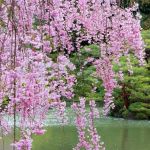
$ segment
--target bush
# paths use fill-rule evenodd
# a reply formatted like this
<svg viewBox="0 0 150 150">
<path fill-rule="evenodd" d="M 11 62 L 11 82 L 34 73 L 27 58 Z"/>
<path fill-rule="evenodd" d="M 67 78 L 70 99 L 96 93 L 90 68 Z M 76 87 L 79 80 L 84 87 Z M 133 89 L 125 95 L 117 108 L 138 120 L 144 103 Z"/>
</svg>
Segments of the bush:
<svg viewBox="0 0 150 150">
<path fill-rule="evenodd" d="M 129 109 L 127 109 L 124 107 L 123 107 L 119 109 L 118 110 L 118 105 L 116 110 L 116 107 L 114 111 L 111 111 L 110 115 L 116 117 L 122 117 L 126 119 L 136 119 L 140 120 L 149 119 L 150 117 L 150 104 L 138 102 L 134 103 L 132 103 L 129 107 Z"/>
<path fill-rule="evenodd" d="M 125 111 L 124 104 L 125 103 L 121 100 L 117 100 L 116 102 L 115 100 L 115 108 L 110 111 L 110 116 L 117 117 L 118 118 L 122 117 L 122 112 Z"/>
<path fill-rule="evenodd" d="M 148 116 L 146 114 L 142 113 L 138 113 L 135 115 L 135 119 L 139 120 L 143 120 L 148 119 Z"/>
<path fill-rule="evenodd" d="M 129 107 L 129 111 L 133 113 L 138 113 L 136 114 L 141 113 L 142 113 L 146 115 L 148 117 L 150 117 L 150 104 L 143 103 L 139 102 L 138 102 L 131 104 Z"/>
<path fill-rule="evenodd" d="M 139 67 L 138 64 L 137 60 L 131 55 L 131 61 L 133 68 L 133 74 L 129 74 L 128 69 L 128 68 L 126 65 L 125 59 L 123 57 L 121 62 L 122 66 L 121 70 L 124 72 L 124 79 L 123 81 L 119 81 L 119 85 L 122 87 L 117 89 L 114 92 L 114 96 L 116 101 L 121 100 L 125 102 L 125 101 L 129 101 L 129 103 L 133 103 L 138 101 L 141 102 L 150 103 L 150 70 L 148 69 L 150 65 L 150 63 L 143 67 Z M 116 65 L 114 68 L 116 70 L 118 69 Z"/>
<path fill-rule="evenodd" d="M 126 110 L 122 112 L 122 117 L 126 119 L 128 119 L 130 115 L 129 116 L 130 113 L 127 109 Z"/>
<path fill-rule="evenodd" d="M 129 118 L 133 118 L 137 119 L 137 113 L 143 113 L 148 117 L 142 117 L 145 118 L 149 118 L 150 108 L 149 110 L 150 104 L 150 68 L 150 63 L 146 64 L 146 66 L 140 67 L 138 66 L 138 62 L 136 58 L 135 59 L 132 55 L 130 56 L 132 67 L 133 65 L 133 74 L 129 74 L 127 64 L 126 66 L 126 61 L 125 57 L 122 57 L 121 60 L 121 64 L 122 68 L 121 69 L 124 73 L 124 80 L 118 82 L 121 88 L 119 88 L 115 89 L 113 94 L 114 96 L 115 106 L 116 106 L 114 110 L 111 110 L 110 116 L 111 114 L 111 116 Z M 118 66 L 115 65 L 114 68 L 115 71 L 118 71 Z M 135 110 L 139 110 L 140 111 L 135 111 Z"/>
</svg>

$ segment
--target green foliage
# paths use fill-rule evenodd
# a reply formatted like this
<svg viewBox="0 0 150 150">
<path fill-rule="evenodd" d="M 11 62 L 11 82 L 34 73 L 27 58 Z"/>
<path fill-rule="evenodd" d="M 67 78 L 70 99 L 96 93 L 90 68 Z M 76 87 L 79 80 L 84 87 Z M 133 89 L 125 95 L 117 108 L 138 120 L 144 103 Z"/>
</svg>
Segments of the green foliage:
<svg viewBox="0 0 150 150">
<path fill-rule="evenodd" d="M 129 111 L 135 113 L 143 113 L 149 117 L 150 117 L 150 104 L 148 104 L 140 102 L 136 102 L 132 104 L 129 106 Z"/>
<path fill-rule="evenodd" d="M 141 13 L 142 15 L 141 25 L 144 30 L 146 30 L 150 29 L 150 14 L 147 14 Z"/>
<path fill-rule="evenodd" d="M 80 99 L 78 98 L 80 97 L 84 97 L 88 100 L 90 100 L 92 99 L 101 103 L 102 103 L 104 94 L 104 89 L 102 86 L 102 82 L 95 77 L 94 75 L 96 70 L 92 63 L 89 63 L 86 61 L 88 57 L 97 58 L 99 57 L 99 47 L 95 45 L 91 45 L 89 46 L 85 46 L 85 47 L 81 49 L 81 53 L 80 54 L 76 53 L 72 54 L 71 57 L 71 61 L 76 65 L 76 69 L 74 72 L 77 78 L 77 83 L 74 88 L 74 91 L 75 95 L 74 100 Z M 95 92 L 91 89 L 95 88 L 93 87 L 97 87 L 96 91 Z"/>
<path fill-rule="evenodd" d="M 129 106 L 129 110 L 133 115 L 135 119 L 149 119 L 150 117 L 150 104 L 139 102 L 135 102 L 137 103 L 134 103 Z"/>
<path fill-rule="evenodd" d="M 150 39 L 150 30 L 143 30 L 142 33 L 143 38 L 146 39 Z"/>
<path fill-rule="evenodd" d="M 117 117 L 118 118 L 122 117 L 122 113 L 125 111 L 124 104 L 122 100 L 117 100 L 119 101 L 115 101 L 115 109 L 111 110 L 110 115 L 111 116 Z"/>
<path fill-rule="evenodd" d="M 138 62 L 132 55 L 131 57 L 131 61 L 133 68 L 133 74 L 131 75 L 129 75 L 128 70 L 128 68 L 126 64 L 125 63 L 124 58 L 122 58 L 122 63 L 121 61 L 122 66 L 121 69 L 124 73 L 124 81 L 120 82 L 120 85 L 124 84 L 125 86 L 126 93 L 128 94 L 128 97 L 130 101 L 130 103 L 137 102 L 137 101 L 141 102 L 145 102 L 150 103 L 150 70 L 148 68 L 150 67 L 150 63 L 143 67 L 139 67 Z M 121 89 L 117 89 L 117 92 L 114 92 L 114 95 L 116 99 L 122 99 L 122 97 L 121 95 L 123 94 L 122 87 Z M 118 67 L 115 67 L 116 71 L 117 70 L 116 68 Z"/>
<path fill-rule="evenodd" d="M 8 96 L 5 96 L 3 99 L 3 100 L 0 106 L 0 111 L 4 111 L 2 110 L 6 109 L 7 105 L 8 106 L 10 99 L 9 100 Z"/>
<path fill-rule="evenodd" d="M 130 114 L 129 116 L 130 113 L 127 109 L 126 110 L 122 112 L 122 117 L 126 119 L 129 118 Z"/>
<path fill-rule="evenodd" d="M 146 114 L 142 113 L 138 113 L 135 115 L 135 119 L 139 120 L 143 120 L 148 119 L 148 116 Z"/>
<path fill-rule="evenodd" d="M 133 74 L 129 74 L 128 69 L 126 62 L 126 58 L 124 57 L 121 58 L 121 70 L 123 71 L 124 75 L 124 79 L 123 81 L 119 81 L 120 88 L 115 89 L 114 93 L 115 105 L 116 106 L 114 110 L 111 110 L 110 116 L 129 118 L 140 119 L 147 119 L 149 118 L 150 104 L 150 63 L 146 64 L 145 66 L 141 67 L 138 65 L 138 61 L 131 53 L 130 57 L 132 66 L 133 66 Z M 115 72 L 119 70 L 119 66 L 115 65 L 114 68 Z M 148 35 L 145 33 L 147 32 L 143 33 L 146 38 L 149 38 L 150 35 Z M 126 102 L 129 106 L 129 108 L 126 108 Z M 134 110 L 140 110 L 138 111 L 132 111 Z M 144 114 L 144 115 L 142 114 L 143 112 Z"/>
<path fill-rule="evenodd" d="M 142 31 L 142 36 L 146 46 L 145 50 L 146 54 L 145 59 L 146 57 L 146 60 L 147 62 L 149 58 L 150 60 L 150 30 L 144 30 L 146 31 Z M 150 26 L 150 21 L 149 24 Z"/>
<path fill-rule="evenodd" d="M 150 14 L 150 1 L 148 0 L 139 0 L 140 8 L 141 12 L 145 13 L 146 14 Z"/>
<path fill-rule="evenodd" d="M 0 7 L 4 2 L 4 0 L 0 0 Z"/>
<path fill-rule="evenodd" d="M 142 31 L 142 36 L 144 41 L 146 45 L 146 48 L 150 48 L 150 30 L 146 30 Z"/>
<path fill-rule="evenodd" d="M 140 11 L 142 15 L 142 24 L 141 24 L 143 29 L 147 30 L 150 29 L 150 1 L 148 0 L 139 0 L 138 3 L 139 1 Z"/>
<path fill-rule="evenodd" d="M 94 78 L 95 69 L 91 63 L 86 63 L 85 65 L 85 60 L 89 57 L 99 58 L 99 47 L 95 45 L 89 45 L 91 46 L 87 46 L 82 49 L 81 50 L 81 54 L 77 54 L 75 53 L 71 55 L 71 59 L 72 61 L 76 66 L 75 74 L 77 77 L 77 83 L 74 89 L 75 89 L 75 95 L 74 100 L 76 100 L 81 96 L 86 97 L 89 101 L 89 99 L 93 99 L 97 101 L 103 102 L 104 93 L 104 89 L 102 85 L 102 81 L 98 80 L 95 76 Z M 135 102 L 139 102 L 150 103 L 150 94 L 149 96 L 150 90 L 150 72 L 149 67 L 150 69 L 150 64 L 147 64 L 147 65 L 143 67 L 139 67 L 139 64 L 137 59 L 131 55 L 131 63 L 133 67 L 133 75 L 130 75 L 128 71 L 127 62 L 126 58 L 124 57 L 121 58 L 121 69 L 124 73 L 124 80 L 125 81 L 119 82 L 120 85 L 125 84 L 125 89 L 129 100 L 129 104 L 131 104 Z M 110 115 L 117 117 L 125 117 L 127 112 L 124 106 L 125 101 L 124 101 L 122 88 L 118 88 L 114 90 L 115 104 L 115 108 L 111 113 Z M 147 42 L 150 37 L 149 31 L 143 31 L 142 34 L 145 41 L 149 44 L 148 42 Z M 120 67 L 116 65 L 114 65 L 114 71 L 118 71 Z M 97 87 L 96 92 L 91 92 L 93 88 L 93 87 Z M 129 112 L 128 116 L 132 116 L 131 112 Z M 87 51 L 87 48 L 92 50 Z"/>
</svg>

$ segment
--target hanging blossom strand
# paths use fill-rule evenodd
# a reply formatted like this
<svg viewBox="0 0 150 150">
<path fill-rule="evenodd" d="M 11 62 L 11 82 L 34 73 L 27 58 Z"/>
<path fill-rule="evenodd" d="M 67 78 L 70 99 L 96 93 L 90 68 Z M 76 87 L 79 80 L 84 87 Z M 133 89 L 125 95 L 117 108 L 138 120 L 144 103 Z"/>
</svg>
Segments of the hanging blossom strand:
<svg viewBox="0 0 150 150">
<path fill-rule="evenodd" d="M 76 115 L 75 123 L 77 128 L 79 141 L 77 145 L 73 150 L 79 150 L 83 148 L 85 148 L 87 150 L 105 150 L 105 148 L 103 142 L 101 142 L 101 139 L 95 127 L 94 126 L 94 119 L 99 118 L 99 112 L 97 108 L 96 107 L 95 101 L 93 101 L 93 100 L 89 102 L 90 110 L 91 111 L 87 112 L 85 104 L 86 104 L 86 99 L 84 98 L 80 98 L 80 102 L 79 104 L 75 103 L 72 106 L 73 109 Z"/>
<path fill-rule="evenodd" d="M 131 8 L 121 9 L 123 8 L 118 7 L 115 0 L 99 0 L 95 1 L 87 0 L 52 0 L 48 1 L 32 0 L 4 0 L 0 5 L 0 126 L 7 135 L 11 130 L 11 126 L 9 125 L 5 116 L 9 116 L 14 117 L 14 126 L 16 126 L 16 115 L 19 116 L 18 125 L 21 130 L 21 139 L 17 142 L 14 137 L 14 147 L 20 150 L 26 149 L 30 150 L 32 143 L 31 135 L 36 134 L 41 135 L 45 132 L 43 123 L 50 107 L 56 108 L 62 124 L 66 123 L 65 111 L 66 103 L 62 100 L 65 98 L 70 99 L 74 96 L 73 87 L 76 81 L 75 77 L 71 72 L 76 68 L 69 59 L 69 54 L 76 52 L 80 52 L 80 49 L 85 45 L 82 43 L 97 44 L 100 50 L 100 55 L 98 60 L 94 63 L 96 67 L 98 77 L 102 79 L 105 90 L 104 104 L 104 113 L 108 115 L 110 108 L 114 108 L 112 92 L 117 85 L 115 78 L 116 75 L 113 70 L 113 64 L 115 63 L 119 64 L 121 56 L 127 56 L 127 58 L 131 51 L 138 59 L 140 64 L 144 65 L 144 46 L 141 35 L 140 16 L 138 12 L 138 5 L 136 4 Z M 93 102 L 90 103 L 91 109 L 91 113 L 89 114 L 90 122 L 89 132 L 91 137 L 90 142 L 86 139 L 84 131 L 86 127 L 85 104 L 84 100 L 81 100 L 80 106 L 74 103 L 73 108 L 78 115 L 78 123 L 77 127 L 79 135 L 79 141 L 78 149 L 82 146 L 89 150 L 100 149 L 99 140 L 97 133 L 92 120 L 96 117 L 93 114 Z M 50 58 L 53 54 L 57 54 L 56 59 Z M 80 114 L 81 112 L 83 115 L 83 119 Z"/>
</svg>

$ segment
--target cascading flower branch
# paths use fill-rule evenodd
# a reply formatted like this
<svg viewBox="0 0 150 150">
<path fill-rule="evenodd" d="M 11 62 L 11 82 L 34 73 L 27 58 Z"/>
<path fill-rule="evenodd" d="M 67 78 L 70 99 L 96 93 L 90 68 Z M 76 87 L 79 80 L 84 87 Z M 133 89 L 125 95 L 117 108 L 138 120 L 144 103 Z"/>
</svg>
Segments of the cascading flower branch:
<svg viewBox="0 0 150 150">
<path fill-rule="evenodd" d="M 1 34 L 0 69 L 1 70 L 0 79 L 1 86 L 0 91 L 0 107 L 1 105 L 0 114 L 0 124 L 4 133 L 9 133 L 10 131 L 11 125 L 7 123 L 7 117 L 14 118 L 14 140 L 13 147 L 19 150 L 27 149 L 31 149 L 32 145 L 31 134 L 37 134 L 39 135 L 44 134 L 45 130 L 43 128 L 45 119 L 48 112 L 49 108 L 53 105 L 59 110 L 58 112 L 60 116 L 64 119 L 65 102 L 61 102 L 61 97 L 65 97 L 69 99 L 73 97 L 73 90 L 72 88 L 75 82 L 75 77 L 69 74 L 69 70 L 74 70 L 75 67 L 66 56 L 60 55 L 57 62 L 52 61 L 47 55 L 40 50 L 43 45 L 41 38 L 40 30 L 35 30 L 33 25 L 36 15 L 36 14 L 31 13 L 38 9 L 38 1 L 30 2 L 32 1 L 5 1 L 1 7 L 1 11 L 4 25 L 0 30 Z M 18 126 L 20 130 L 20 134 L 21 139 L 17 142 L 16 135 L 16 126 Z"/>
<path fill-rule="evenodd" d="M 100 137 L 97 132 L 96 128 L 94 126 L 94 119 L 99 118 L 99 112 L 97 108 L 96 107 L 95 101 L 90 101 L 89 103 L 90 107 L 90 111 L 88 113 L 85 108 L 86 100 L 85 98 L 80 98 L 80 102 L 79 104 L 75 103 L 72 106 L 72 107 L 76 114 L 76 119 L 75 121 L 78 133 L 78 135 L 79 141 L 77 145 L 73 150 L 79 150 L 83 148 L 87 150 L 105 150 L 105 148 L 103 142 L 102 142 Z"/>
<path fill-rule="evenodd" d="M 18 116 L 18 125 L 21 130 L 21 135 L 22 139 L 18 142 L 13 144 L 19 150 L 21 143 L 23 148 L 23 144 L 32 144 L 28 142 L 31 138 L 30 136 L 33 134 L 37 134 L 39 135 L 44 134 L 43 124 L 50 106 L 58 110 L 58 114 L 60 121 L 64 124 L 67 118 L 65 116 L 65 106 L 66 106 L 65 102 L 61 102 L 61 97 L 72 98 L 73 94 L 73 90 L 72 88 L 75 82 L 75 78 L 73 75 L 69 75 L 67 71 L 70 66 L 71 71 L 74 69 L 74 65 L 64 56 L 59 56 L 58 59 L 59 63 L 55 63 L 49 58 L 45 55 L 40 52 L 35 52 L 29 49 L 26 49 L 26 52 L 21 52 L 16 53 L 18 54 L 17 60 L 18 64 L 14 71 L 8 68 L 4 68 L 8 71 L 4 71 L 2 75 L 4 78 L 3 83 L 7 86 L 3 89 L 4 91 L 2 94 L 7 96 L 9 98 L 9 102 L 6 108 L 1 111 L 1 120 L 2 126 L 5 130 L 3 131 L 9 131 L 9 126 L 5 123 L 4 125 L 5 117 L 6 115 L 11 116 L 13 115 L 14 103 L 16 104 L 16 113 Z M 13 92 L 12 83 L 16 78 L 16 95 L 14 99 Z"/>
<path fill-rule="evenodd" d="M 3 88 L 3 92 L 2 94 L 7 97 L 8 104 L 5 107 L 5 109 L 2 109 L 0 113 L 1 113 L 1 122 L 4 122 L 5 118 L 8 116 L 12 117 L 14 114 L 14 103 L 15 105 L 15 113 L 18 117 L 17 121 L 17 125 L 20 129 L 21 136 L 24 140 L 24 142 L 21 142 L 22 144 L 29 140 L 31 135 L 34 134 L 42 134 L 43 130 L 43 123 L 45 119 L 46 115 L 48 111 L 49 105 L 48 98 L 49 100 L 49 88 L 45 88 L 48 83 L 46 75 L 47 71 L 44 55 L 39 52 L 34 52 L 30 49 L 25 52 L 18 52 L 16 58 L 17 65 L 14 70 L 2 65 L 2 67 L 6 67 L 3 73 L 2 74 L 1 79 L 2 83 L 6 86 Z M 17 147 L 18 150 L 20 144 L 13 143 L 15 144 L 13 146 Z M 2 97 L 2 101 L 1 106 L 5 102 L 4 97 Z M 15 98 L 14 95 L 14 87 L 15 85 Z M 5 127 L 3 124 L 3 128 L 6 128 L 6 124 Z M 14 80 L 16 81 L 14 85 Z"/>
<path fill-rule="evenodd" d="M 110 108 L 112 108 L 112 110 L 115 106 L 113 102 L 113 98 L 112 93 L 113 95 L 113 88 L 114 90 L 117 86 L 117 81 L 115 79 L 115 73 L 113 71 L 112 64 L 109 58 L 103 58 L 105 59 L 100 59 L 94 62 L 94 63 L 96 67 L 96 71 L 98 76 L 102 79 L 104 88 L 105 88 L 105 92 L 104 103 L 105 103 L 104 108 L 104 113 L 106 116 L 109 112 Z"/>
<path fill-rule="evenodd" d="M 75 67 L 67 57 L 63 55 L 59 55 L 57 58 L 56 62 L 50 61 L 49 60 L 48 73 L 48 79 L 49 83 L 48 86 L 50 90 L 48 91 L 50 92 L 49 99 L 50 107 L 55 109 L 57 113 L 56 114 L 56 118 L 58 118 L 59 123 L 62 124 L 66 124 L 68 119 L 66 115 L 65 114 L 66 102 L 61 100 L 63 99 L 61 98 L 65 98 L 69 100 L 74 96 L 73 89 L 74 84 L 76 83 L 76 79 L 74 75 L 70 73 L 75 69 Z"/>
<path fill-rule="evenodd" d="M 44 18 L 45 23 L 43 24 L 44 40 L 45 38 L 44 48 L 47 52 L 60 51 L 65 51 L 65 53 L 78 52 L 82 46 L 84 42 L 90 43 L 94 43 L 98 45 L 100 50 L 100 61 L 105 61 L 105 57 L 109 59 L 109 65 L 112 69 L 113 62 L 118 64 L 121 56 L 127 56 L 131 51 L 138 58 L 141 65 L 145 64 L 144 63 L 144 46 L 141 35 L 140 19 L 140 15 L 138 11 L 138 4 L 136 4 L 131 8 L 127 8 L 125 9 L 118 7 L 115 0 L 100 0 L 96 1 L 84 0 L 75 0 L 67 1 L 69 0 L 61 1 L 63 0 L 56 1 L 54 0 L 50 2 L 48 1 L 43 3 L 44 7 L 45 7 L 43 15 L 37 15 L 37 18 L 41 19 Z M 113 108 L 113 98 L 108 93 L 106 88 L 106 92 L 105 101 L 106 101 L 104 110 L 105 114 L 108 114 L 110 108 Z M 105 70 L 108 67 L 103 67 L 104 73 L 105 71 L 105 76 L 109 76 L 109 71 Z M 104 78 L 100 74 L 102 73 L 97 73 L 100 78 Z M 112 93 L 115 86 L 114 85 L 111 92 L 109 88 L 109 93 Z M 104 84 L 108 84 L 105 82 L 108 80 L 103 80 Z M 42 24 L 38 24 L 39 28 Z M 100 68 L 101 66 L 96 65 Z"/>
<path fill-rule="evenodd" d="M 17 148 L 17 150 L 25 150 L 23 149 L 27 150 L 31 150 L 32 148 L 32 139 L 21 139 L 21 140 L 15 143 L 16 144 L 11 144 Z"/>
<path fill-rule="evenodd" d="M 38 0 L 5 0 L 0 3 L 0 125 L 5 134 L 10 132 L 10 126 L 7 122 L 6 116 L 13 116 L 14 120 L 14 147 L 19 150 L 30 149 L 32 143 L 31 134 L 42 134 L 45 132 L 43 123 L 50 107 L 56 108 L 62 123 L 66 123 L 65 111 L 66 103 L 61 100 L 65 98 L 70 99 L 74 96 L 73 87 L 76 81 L 75 77 L 71 72 L 76 68 L 69 59 L 70 54 L 76 52 L 80 52 L 80 48 L 86 43 L 98 44 L 100 51 L 99 59 L 94 62 L 97 72 L 97 76 L 102 79 L 105 90 L 104 105 L 104 113 L 107 115 L 110 109 L 114 107 L 112 93 L 117 84 L 115 80 L 116 75 L 113 70 L 113 63 L 119 64 L 120 57 L 124 55 L 128 57 L 128 62 L 130 62 L 128 55 L 132 52 L 138 58 L 141 65 L 144 65 L 144 46 L 141 35 L 140 18 L 138 11 L 138 5 L 136 4 L 131 8 L 123 9 L 116 5 L 116 0 L 52 0 L 48 1 Z M 95 150 L 102 149 L 100 139 L 94 126 L 93 119 L 96 118 L 95 109 L 95 105 L 93 101 L 90 102 L 89 125 L 88 131 L 90 139 L 87 140 L 85 131 L 86 125 L 86 121 L 85 100 L 82 98 L 80 104 L 73 104 L 72 108 L 76 111 L 77 117 L 76 123 L 79 135 L 79 143 L 75 149 L 79 149 L 83 147 L 89 150 Z M 20 127 L 21 138 L 17 143 L 16 138 L 16 124 Z M 58 54 L 56 60 L 50 58 L 54 52 Z M 130 65 L 129 71 L 132 67 Z"/>
</svg>

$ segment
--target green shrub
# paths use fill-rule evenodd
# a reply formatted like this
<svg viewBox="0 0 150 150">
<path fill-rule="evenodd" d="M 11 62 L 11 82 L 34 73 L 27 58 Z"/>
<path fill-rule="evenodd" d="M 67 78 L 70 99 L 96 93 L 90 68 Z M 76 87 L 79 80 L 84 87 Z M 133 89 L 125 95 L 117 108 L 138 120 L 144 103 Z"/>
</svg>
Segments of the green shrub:
<svg viewBox="0 0 150 150">
<path fill-rule="evenodd" d="M 125 118 L 128 116 L 130 118 L 135 118 L 136 114 L 140 112 L 140 113 L 144 113 L 149 116 L 149 114 L 150 108 L 149 110 L 150 104 L 150 79 L 150 63 L 149 63 L 142 67 L 139 67 L 137 59 L 132 55 L 130 56 L 132 67 L 133 65 L 133 74 L 129 74 L 127 65 L 126 64 L 126 58 L 124 57 L 121 58 L 121 70 L 123 71 L 124 75 L 124 80 L 118 82 L 121 88 L 119 88 L 115 89 L 113 94 L 115 103 L 115 109 L 110 111 L 112 112 L 109 114 L 112 116 L 120 116 Z M 114 67 L 115 72 L 116 70 L 117 72 L 119 68 L 116 64 Z M 141 111 L 133 111 L 134 105 L 136 107 L 134 108 Z M 126 110 L 130 112 L 128 115 L 127 114 Z M 126 108 L 125 112 L 121 110 L 125 109 Z M 144 111 L 142 111 L 140 110 L 144 109 Z M 122 105 L 122 106 L 120 105 L 121 103 Z M 140 107 L 139 105 L 140 103 Z"/>
<path fill-rule="evenodd" d="M 127 109 L 126 110 L 122 112 L 122 117 L 126 119 L 128 119 L 130 115 L 129 116 L 130 113 Z"/>
<path fill-rule="evenodd" d="M 131 55 L 131 61 L 133 68 L 133 75 L 129 74 L 127 65 L 124 58 L 121 59 L 121 65 L 122 65 L 121 69 L 124 73 L 124 79 L 123 81 L 119 81 L 121 88 L 116 89 L 114 92 L 115 101 L 121 100 L 124 101 L 128 100 L 131 103 L 139 101 L 139 102 L 143 102 L 150 103 L 150 70 L 148 69 L 150 65 L 150 64 L 145 65 L 147 66 L 139 67 L 137 59 L 135 58 Z M 115 66 L 114 69 L 116 71 L 117 71 L 119 67 Z M 123 96 L 126 95 L 126 97 Z"/>
<path fill-rule="evenodd" d="M 135 115 L 135 119 L 139 120 L 143 120 L 148 119 L 148 116 L 146 114 L 142 113 L 138 113 Z"/>
<path fill-rule="evenodd" d="M 134 113 L 142 113 L 146 115 L 148 117 L 150 117 L 150 104 L 140 103 L 142 102 L 138 102 L 131 104 L 129 107 L 129 111 L 130 111 Z M 146 106 L 146 107 L 145 108 L 145 106 Z"/>
</svg>

